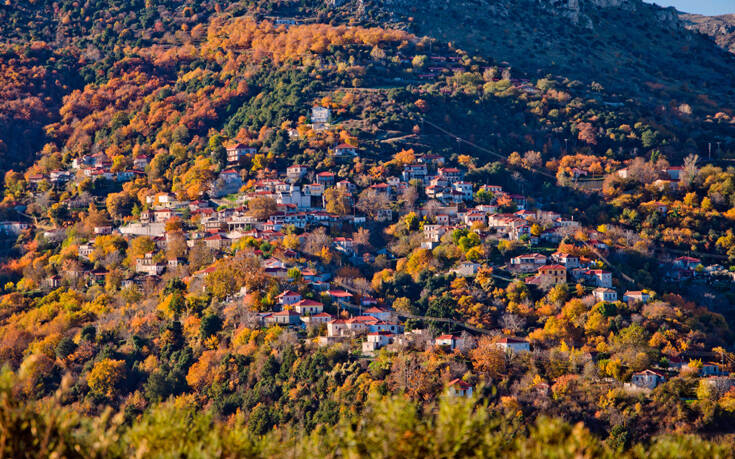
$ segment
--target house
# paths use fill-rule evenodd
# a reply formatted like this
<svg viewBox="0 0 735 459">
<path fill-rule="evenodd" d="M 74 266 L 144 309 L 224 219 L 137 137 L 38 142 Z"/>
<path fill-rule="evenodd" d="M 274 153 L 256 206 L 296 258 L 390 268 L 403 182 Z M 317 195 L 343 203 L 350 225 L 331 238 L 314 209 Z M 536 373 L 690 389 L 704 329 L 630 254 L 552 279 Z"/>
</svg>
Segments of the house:
<svg viewBox="0 0 735 459">
<path fill-rule="evenodd" d="M 356 147 L 348 144 L 339 144 L 334 149 L 334 156 L 338 157 L 353 156 L 357 156 Z"/>
<path fill-rule="evenodd" d="M 613 302 L 617 301 L 617 293 L 614 289 L 600 287 L 593 290 L 593 296 L 596 302 Z"/>
<path fill-rule="evenodd" d="M 534 267 L 538 266 L 545 265 L 547 261 L 547 257 L 544 255 L 536 253 L 527 254 L 516 256 L 511 259 L 511 265 L 520 267 L 525 265 L 530 267 Z"/>
<path fill-rule="evenodd" d="M 505 337 L 500 339 L 495 343 L 496 347 L 506 352 L 512 352 L 516 353 L 521 352 L 526 352 L 530 351 L 530 345 L 528 341 L 522 339 L 510 337 Z"/>
<path fill-rule="evenodd" d="M 266 318 L 266 323 L 270 325 L 301 325 L 301 319 L 298 313 L 289 310 L 277 312 L 272 314 Z"/>
<path fill-rule="evenodd" d="M 473 184 L 470 182 L 461 181 L 454 183 L 454 191 L 460 193 L 462 200 L 469 201 L 473 199 L 473 194 L 472 190 Z"/>
<path fill-rule="evenodd" d="M 701 260 L 697 258 L 687 256 L 683 256 L 675 259 L 674 261 L 674 265 L 680 268 L 692 270 L 696 269 L 701 263 Z"/>
<path fill-rule="evenodd" d="M 354 254 L 354 242 L 352 238 L 344 237 L 337 237 L 333 239 L 333 243 L 336 249 L 345 253 L 350 254 Z"/>
<path fill-rule="evenodd" d="M 80 244 L 78 248 L 78 256 L 85 259 L 89 259 L 89 257 L 94 250 L 94 248 L 93 244 L 87 243 L 83 244 Z"/>
<path fill-rule="evenodd" d="M 705 377 L 714 376 L 720 376 L 728 374 L 727 372 L 723 370 L 722 365 L 715 362 L 705 362 L 702 366 L 699 372 L 700 375 Z"/>
<path fill-rule="evenodd" d="M 95 226 L 93 229 L 94 234 L 97 235 L 108 235 L 112 233 L 112 226 L 108 225 L 103 225 L 101 226 Z"/>
<path fill-rule="evenodd" d="M 328 290 L 327 293 L 331 298 L 339 304 L 348 304 L 351 302 L 353 295 L 350 293 L 343 290 Z"/>
<path fill-rule="evenodd" d="M 392 333 L 384 331 L 374 332 L 368 333 L 366 341 L 362 343 L 362 351 L 364 354 L 371 355 L 377 350 L 386 346 L 393 342 L 394 336 Z"/>
<path fill-rule="evenodd" d="M 473 386 L 460 379 L 455 379 L 448 383 L 448 387 L 447 392 L 450 396 L 459 397 L 472 397 L 473 393 Z"/>
<path fill-rule="evenodd" d="M 136 272 L 140 273 L 144 273 L 150 275 L 160 275 L 163 271 L 166 266 L 162 264 L 155 261 L 151 252 L 149 252 L 142 257 L 136 258 Z"/>
<path fill-rule="evenodd" d="M 331 111 L 329 108 L 318 106 L 313 106 L 311 112 L 311 120 L 313 124 L 328 124 L 331 119 Z"/>
<path fill-rule="evenodd" d="M 415 179 L 424 181 L 428 173 L 427 169 L 425 164 L 414 164 L 405 166 L 402 172 L 402 179 L 406 182 L 408 182 Z"/>
<path fill-rule="evenodd" d="M 231 245 L 231 241 L 219 233 L 216 233 L 211 235 L 204 238 L 204 242 L 205 246 L 211 249 L 216 250 L 222 250 L 229 247 Z"/>
<path fill-rule="evenodd" d="M 136 156 L 133 161 L 133 168 L 139 170 L 143 170 L 148 166 L 149 162 L 149 156 L 142 154 Z"/>
<path fill-rule="evenodd" d="M 477 263 L 469 261 L 463 261 L 450 271 L 460 277 L 472 277 L 476 275 L 481 265 Z"/>
<path fill-rule="evenodd" d="M 463 220 L 466 225 L 471 226 L 475 223 L 485 223 L 486 219 L 486 213 L 478 210 L 471 210 L 465 214 Z"/>
<path fill-rule="evenodd" d="M 324 187 L 329 187 L 334 185 L 335 181 L 335 174 L 332 172 L 321 172 L 316 175 L 317 184 L 321 185 Z"/>
<path fill-rule="evenodd" d="M 298 293 L 290 290 L 286 290 L 280 294 L 276 297 L 279 304 L 283 306 L 288 305 L 294 304 L 299 302 L 302 300 L 302 296 Z"/>
<path fill-rule="evenodd" d="M 332 321 L 333 317 L 329 314 L 325 312 L 322 312 L 317 314 L 311 315 L 301 316 L 301 320 L 305 325 L 310 326 L 318 326 L 324 323 L 328 323 Z"/>
<path fill-rule="evenodd" d="M 364 312 L 364 314 L 375 318 L 382 321 L 388 321 L 392 319 L 392 315 L 391 311 L 376 306 L 368 308 Z"/>
<path fill-rule="evenodd" d="M 247 146 L 241 143 L 237 143 L 226 148 L 227 154 L 227 159 L 228 163 L 232 164 L 239 163 L 243 159 L 249 155 L 254 155 L 257 151 L 255 148 Z"/>
<path fill-rule="evenodd" d="M 553 265 L 546 265 L 539 268 L 537 277 L 538 277 L 540 282 L 545 283 L 551 285 L 555 285 L 561 283 L 565 283 L 567 279 L 567 272 L 566 268 L 561 265 L 555 264 Z"/>
<path fill-rule="evenodd" d="M 640 388 L 649 389 L 653 389 L 665 381 L 665 376 L 661 373 L 648 369 L 633 374 L 631 380 L 632 385 L 636 386 Z"/>
<path fill-rule="evenodd" d="M 290 166 L 286 169 L 286 174 L 289 181 L 294 182 L 299 180 L 307 174 L 308 168 L 302 165 L 297 164 Z"/>
<path fill-rule="evenodd" d="M 439 168 L 438 173 L 439 177 L 446 180 L 451 183 L 461 180 L 463 176 L 462 172 L 457 168 L 446 167 L 444 168 Z"/>
<path fill-rule="evenodd" d="M 302 299 L 297 302 L 293 303 L 294 310 L 301 315 L 317 315 L 323 313 L 323 304 L 319 302 L 313 300 L 307 299 Z"/>
<path fill-rule="evenodd" d="M 571 269 L 576 268 L 580 266 L 580 261 L 579 257 L 562 252 L 556 252 L 551 255 L 551 257 L 554 261 L 565 266 L 567 269 Z"/>
<path fill-rule="evenodd" d="M 61 277 L 57 275 L 53 275 L 46 278 L 42 281 L 42 287 L 48 289 L 54 289 L 59 287 L 61 283 Z"/>
<path fill-rule="evenodd" d="M 681 166 L 671 166 L 666 169 L 666 173 L 671 180 L 676 180 L 676 181 L 680 180 L 681 176 L 681 174 L 684 168 Z"/>
<path fill-rule="evenodd" d="M 448 335 L 441 335 L 437 337 L 434 341 L 436 346 L 447 346 L 451 351 L 464 346 L 464 339 L 456 336 L 447 334 Z"/>
<path fill-rule="evenodd" d="M 588 270 L 586 274 L 593 280 L 598 287 L 611 288 L 612 286 L 612 274 L 607 271 L 596 269 L 592 270 Z"/>
<path fill-rule="evenodd" d="M 641 303 L 646 304 L 650 299 L 650 295 L 642 291 L 626 291 L 623 296 L 623 301 L 629 303 Z"/>
</svg>

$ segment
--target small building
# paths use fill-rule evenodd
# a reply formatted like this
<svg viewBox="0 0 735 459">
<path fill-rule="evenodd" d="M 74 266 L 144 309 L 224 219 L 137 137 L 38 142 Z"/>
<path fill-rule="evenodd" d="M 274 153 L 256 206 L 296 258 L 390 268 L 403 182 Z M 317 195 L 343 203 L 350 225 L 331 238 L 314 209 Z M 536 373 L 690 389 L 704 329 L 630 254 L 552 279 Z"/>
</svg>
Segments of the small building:
<svg viewBox="0 0 735 459">
<path fill-rule="evenodd" d="M 253 155 L 256 153 L 256 149 L 252 147 L 249 147 L 241 143 L 237 143 L 226 148 L 227 154 L 227 159 L 228 163 L 233 164 L 238 163 L 242 160 L 249 155 Z"/>
<path fill-rule="evenodd" d="M 357 156 L 357 152 L 356 147 L 348 144 L 339 144 L 334 149 L 334 156 L 336 157 Z"/>
<path fill-rule="evenodd" d="M 283 306 L 288 305 L 294 304 L 302 300 L 302 296 L 297 292 L 289 290 L 286 290 L 277 296 L 278 303 Z"/>
<path fill-rule="evenodd" d="M 644 304 L 650 301 L 650 295 L 642 291 L 626 291 L 623 296 L 623 301 L 629 303 L 642 303 Z"/>
<path fill-rule="evenodd" d="M 323 304 L 319 302 L 313 300 L 307 299 L 301 299 L 301 300 L 293 304 L 294 309 L 298 314 L 303 315 L 315 315 L 323 313 Z"/>
<path fill-rule="evenodd" d="M 617 293 L 615 290 L 608 288 L 600 287 L 593 290 L 593 295 L 594 299 L 598 302 L 613 302 L 617 301 Z"/>
<path fill-rule="evenodd" d="M 364 314 L 375 318 L 382 321 L 390 321 L 392 317 L 391 311 L 375 306 L 365 309 Z"/>
<path fill-rule="evenodd" d="M 477 263 L 469 261 L 462 262 L 456 267 L 451 271 L 461 277 L 472 277 L 476 275 L 481 265 Z"/>
<path fill-rule="evenodd" d="M 435 346 L 447 346 L 450 350 L 454 350 L 464 345 L 464 339 L 461 338 L 454 335 L 447 334 L 438 336 L 435 340 Z"/>
<path fill-rule="evenodd" d="M 558 264 L 548 265 L 540 267 L 538 271 L 538 275 L 539 279 L 543 282 L 547 282 L 552 285 L 555 285 L 561 283 L 565 283 L 567 279 L 567 271 L 565 267 Z"/>
<path fill-rule="evenodd" d="M 318 326 L 324 323 L 328 323 L 332 321 L 333 317 L 329 314 L 325 312 L 320 312 L 322 313 L 311 315 L 301 316 L 301 320 L 305 325 L 310 326 Z"/>
<path fill-rule="evenodd" d="M 153 254 L 149 252 L 142 257 L 136 259 L 136 272 L 140 273 L 144 273 L 150 275 L 160 275 L 163 271 L 165 269 L 165 265 L 157 262 L 153 259 Z"/>
<path fill-rule="evenodd" d="M 447 392 L 450 396 L 461 397 L 472 397 L 473 393 L 473 386 L 460 379 L 455 379 L 448 383 L 448 387 Z"/>
<path fill-rule="evenodd" d="M 642 388 L 649 389 L 653 389 L 665 381 L 665 376 L 661 373 L 648 369 L 632 374 L 631 383 L 635 386 Z"/>
<path fill-rule="evenodd" d="M 329 108 L 318 106 L 313 106 L 311 112 L 311 120 L 313 124 L 328 124 L 331 119 L 331 111 Z"/>
<path fill-rule="evenodd" d="M 292 325 L 301 325 L 301 319 L 298 313 L 291 311 L 281 311 L 272 314 L 266 318 L 266 323 L 270 325 L 283 325 L 287 326 Z"/>
<path fill-rule="evenodd" d="M 530 345 L 528 341 L 522 339 L 511 337 L 505 337 L 498 340 L 495 344 L 498 348 L 506 352 L 518 353 L 519 352 L 530 352 Z"/>
<path fill-rule="evenodd" d="M 592 270 L 588 270 L 587 274 L 592 281 L 599 287 L 608 288 L 612 288 L 612 274 L 608 271 L 597 269 Z"/>
<path fill-rule="evenodd" d="M 674 261 L 674 265 L 681 268 L 686 269 L 693 270 L 697 268 L 697 266 L 701 265 L 701 260 L 697 258 L 687 256 L 683 256 L 675 259 Z"/>
<path fill-rule="evenodd" d="M 392 333 L 384 331 L 374 332 L 368 333 L 366 341 L 362 343 L 362 351 L 364 354 L 371 355 L 377 350 L 386 346 L 393 342 L 394 336 Z"/>
<path fill-rule="evenodd" d="M 580 266 L 580 261 L 579 257 L 562 252 L 556 252 L 551 255 L 551 257 L 554 261 L 565 266 L 567 269 L 571 269 L 576 268 Z"/>
</svg>

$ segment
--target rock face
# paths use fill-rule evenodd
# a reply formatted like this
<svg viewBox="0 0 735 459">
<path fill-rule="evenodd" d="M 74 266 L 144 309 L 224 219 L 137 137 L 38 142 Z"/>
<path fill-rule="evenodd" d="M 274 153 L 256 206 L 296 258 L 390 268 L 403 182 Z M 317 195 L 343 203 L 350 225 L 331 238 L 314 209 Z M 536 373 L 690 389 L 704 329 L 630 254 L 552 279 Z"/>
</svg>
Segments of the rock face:
<svg viewBox="0 0 735 459">
<path fill-rule="evenodd" d="M 720 46 L 735 55 L 735 14 L 716 16 L 706 16 L 691 14 L 682 14 L 680 17 L 685 27 L 709 36 Z"/>
<path fill-rule="evenodd" d="M 538 0 L 539 4 L 547 11 L 558 16 L 567 18 L 576 25 L 589 29 L 594 29 L 594 24 L 588 13 L 593 9 L 602 9 L 615 8 L 637 14 L 644 8 L 649 8 L 649 5 L 645 5 L 639 0 Z M 654 16 L 657 22 L 668 28 L 679 29 L 681 26 L 677 11 L 673 8 L 667 8 L 665 9 L 657 9 Z"/>
</svg>

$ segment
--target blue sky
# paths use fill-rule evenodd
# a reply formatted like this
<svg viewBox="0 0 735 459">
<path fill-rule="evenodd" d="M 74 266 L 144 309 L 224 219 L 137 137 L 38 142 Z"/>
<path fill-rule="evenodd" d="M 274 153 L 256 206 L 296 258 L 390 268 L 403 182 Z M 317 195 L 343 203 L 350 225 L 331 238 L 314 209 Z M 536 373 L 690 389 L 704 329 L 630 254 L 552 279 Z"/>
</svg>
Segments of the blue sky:
<svg viewBox="0 0 735 459">
<path fill-rule="evenodd" d="M 673 6 L 679 10 L 684 12 L 701 14 L 706 15 L 712 15 L 731 14 L 735 13 L 735 0 L 643 0 L 649 3 L 655 3 L 663 7 Z"/>
</svg>

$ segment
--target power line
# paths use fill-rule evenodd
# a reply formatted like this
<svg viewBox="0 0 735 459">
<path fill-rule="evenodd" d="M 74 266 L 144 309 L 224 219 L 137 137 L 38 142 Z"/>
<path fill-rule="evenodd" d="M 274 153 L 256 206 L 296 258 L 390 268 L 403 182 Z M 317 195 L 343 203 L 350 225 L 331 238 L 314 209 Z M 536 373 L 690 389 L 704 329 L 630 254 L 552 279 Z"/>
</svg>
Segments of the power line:
<svg viewBox="0 0 735 459">
<path fill-rule="evenodd" d="M 509 161 L 507 157 L 494 151 L 478 145 L 471 141 L 445 129 L 442 127 L 420 116 L 421 122 L 429 125 L 446 135 L 460 142 L 463 142 L 476 149 L 489 154 L 498 158 L 505 162 Z M 555 181 L 556 177 L 546 172 L 533 167 L 528 167 L 529 170 L 533 172 L 551 179 Z"/>
</svg>

